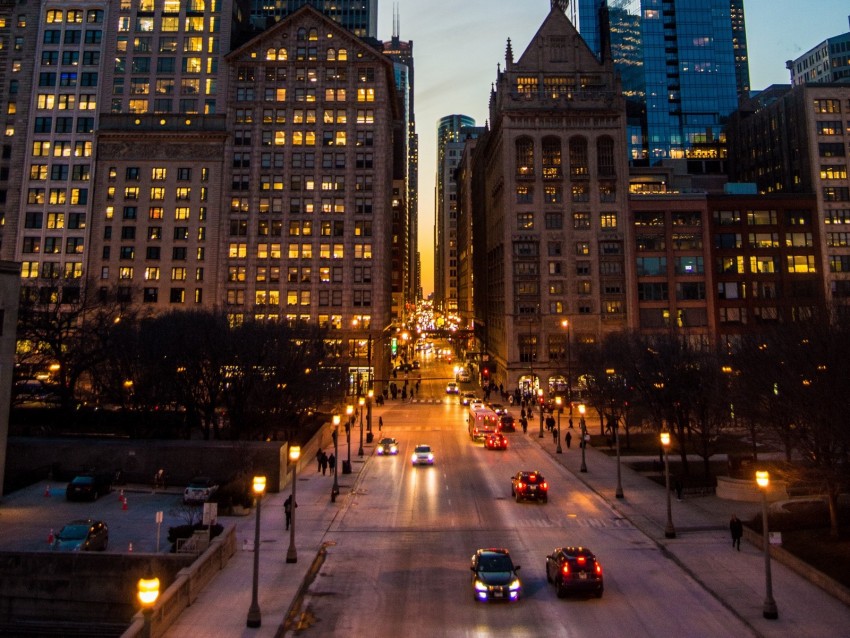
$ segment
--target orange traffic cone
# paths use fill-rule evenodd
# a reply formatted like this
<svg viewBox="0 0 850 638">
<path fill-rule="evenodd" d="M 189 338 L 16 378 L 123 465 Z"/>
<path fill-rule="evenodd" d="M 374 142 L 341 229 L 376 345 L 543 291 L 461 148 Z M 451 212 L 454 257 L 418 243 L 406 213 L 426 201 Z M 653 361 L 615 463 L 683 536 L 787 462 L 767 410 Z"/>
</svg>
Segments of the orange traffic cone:
<svg viewBox="0 0 850 638">
<path fill-rule="evenodd" d="M 126 497 L 124 497 L 122 501 L 122 510 L 127 510 L 128 508 L 128 502 Z"/>
<path fill-rule="evenodd" d="M 123 501 L 124 499 L 124 489 L 122 488 L 119 493 L 119 501 Z"/>
<path fill-rule="evenodd" d="M 54 531 L 51 527 L 48 537 L 47 541 L 49 545 L 52 545 L 54 541 L 55 537 L 54 536 Z"/>
<path fill-rule="evenodd" d="M 131 542 L 129 543 L 128 552 L 131 553 L 133 552 L 133 543 Z"/>
<path fill-rule="evenodd" d="M 44 497 L 49 497 L 51 496 L 50 491 L 50 484 L 46 485 L 44 493 Z"/>
</svg>

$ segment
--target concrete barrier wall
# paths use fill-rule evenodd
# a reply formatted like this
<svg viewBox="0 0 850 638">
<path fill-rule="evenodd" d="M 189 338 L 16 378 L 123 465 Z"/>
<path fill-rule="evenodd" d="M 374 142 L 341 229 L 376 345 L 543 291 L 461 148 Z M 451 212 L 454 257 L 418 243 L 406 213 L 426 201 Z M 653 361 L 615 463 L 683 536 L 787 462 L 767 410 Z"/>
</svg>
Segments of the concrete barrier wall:
<svg viewBox="0 0 850 638">
<path fill-rule="evenodd" d="M 761 502 L 762 494 L 754 480 L 739 479 L 717 476 L 716 496 L 723 499 L 741 502 Z M 767 497 L 769 501 L 788 500 L 787 481 L 771 481 L 768 487 Z"/>
</svg>

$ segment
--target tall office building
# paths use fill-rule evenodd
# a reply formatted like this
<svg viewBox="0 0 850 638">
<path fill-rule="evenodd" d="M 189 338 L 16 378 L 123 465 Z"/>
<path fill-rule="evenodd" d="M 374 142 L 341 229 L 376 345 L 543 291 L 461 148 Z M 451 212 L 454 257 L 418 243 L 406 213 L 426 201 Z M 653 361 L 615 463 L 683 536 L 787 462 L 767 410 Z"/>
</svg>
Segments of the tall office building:
<svg viewBox="0 0 850 638">
<path fill-rule="evenodd" d="M 669 158 L 689 159 L 692 172 L 718 172 L 725 154 L 724 122 L 736 107 L 739 97 L 748 95 L 749 85 L 743 0 L 607 0 L 578 0 L 578 26 L 585 41 L 599 58 L 605 37 L 605 20 L 599 21 L 600 9 L 609 16 L 611 48 L 617 70 L 621 73 L 624 91 L 628 99 L 629 119 L 629 157 L 633 162 L 650 163 Z"/>
<path fill-rule="evenodd" d="M 440 118 L 437 128 L 437 177 L 435 226 L 434 230 L 435 248 L 434 274 L 436 307 L 446 312 L 457 312 L 457 302 L 458 273 L 457 268 L 458 249 L 457 236 L 457 190 L 454 174 L 463 152 L 465 142 L 464 130 L 475 128 L 475 120 L 469 116 L 456 114 Z"/>
<path fill-rule="evenodd" d="M 311 5 L 315 8 L 359 37 L 377 38 L 377 20 L 378 0 L 251 0 L 250 21 L 255 28 L 261 30 L 293 13 L 305 5 Z"/>
<path fill-rule="evenodd" d="M 489 356 L 490 379 L 507 387 L 549 391 L 562 391 L 570 374 L 570 343 L 594 341 L 606 333 L 626 328 L 629 312 L 626 285 L 631 231 L 626 217 L 628 172 L 625 132 L 625 107 L 622 89 L 606 46 L 601 61 L 594 56 L 561 8 L 554 6 L 523 54 L 515 60 L 510 42 L 490 98 L 489 129 L 476 143 L 470 184 L 473 238 L 473 276 L 477 338 Z"/>
</svg>

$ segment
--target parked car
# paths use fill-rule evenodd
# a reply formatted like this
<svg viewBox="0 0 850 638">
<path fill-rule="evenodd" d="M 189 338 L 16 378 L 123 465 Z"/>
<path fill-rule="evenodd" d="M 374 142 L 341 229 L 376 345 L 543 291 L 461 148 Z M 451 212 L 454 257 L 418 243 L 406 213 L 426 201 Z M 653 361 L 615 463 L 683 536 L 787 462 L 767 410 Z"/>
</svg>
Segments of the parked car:
<svg viewBox="0 0 850 638">
<path fill-rule="evenodd" d="M 399 450 L 398 442 L 395 438 L 385 437 L 380 440 L 376 448 L 376 453 L 379 455 L 396 455 Z"/>
<path fill-rule="evenodd" d="M 76 475 L 66 487 L 66 499 L 70 501 L 83 500 L 95 501 L 101 496 L 105 495 L 111 492 L 111 486 L 112 476 L 107 473 L 91 473 Z"/>
<path fill-rule="evenodd" d="M 108 543 L 108 527 L 106 522 L 89 519 L 81 519 L 72 521 L 63 526 L 55 538 L 51 548 L 55 551 L 103 551 L 107 549 Z"/>
<path fill-rule="evenodd" d="M 488 435 L 485 439 L 484 445 L 486 449 L 497 450 L 507 450 L 508 444 L 507 438 L 500 432 L 496 432 Z"/>
<path fill-rule="evenodd" d="M 534 500 L 546 503 L 548 500 L 548 484 L 541 473 L 537 471 L 520 471 L 511 477 L 511 496 L 515 498 L 517 502 L 524 500 Z"/>
<path fill-rule="evenodd" d="M 456 379 L 458 382 L 467 383 L 471 381 L 471 377 L 468 371 L 464 370 L 460 370 L 456 375 Z"/>
<path fill-rule="evenodd" d="M 515 425 L 515 421 L 513 416 L 505 412 L 500 415 L 500 430 L 503 432 L 515 432 L 516 428 Z"/>
<path fill-rule="evenodd" d="M 517 573 L 521 566 L 514 564 L 507 549 L 497 548 L 478 549 L 471 559 L 472 583 L 474 599 L 482 602 L 499 600 L 510 601 L 519 601 L 521 594 L 521 583 Z"/>
<path fill-rule="evenodd" d="M 433 465 L 434 459 L 433 451 L 429 445 L 420 444 L 415 447 L 414 453 L 412 455 L 411 460 L 413 465 L 418 465 L 422 464 Z"/>
<path fill-rule="evenodd" d="M 208 502 L 213 495 L 218 491 L 219 485 L 210 477 L 199 476 L 190 480 L 188 486 L 184 489 L 183 500 L 183 504 L 198 504 Z"/>
<path fill-rule="evenodd" d="M 558 597 L 563 597 L 570 593 L 590 593 L 601 599 L 604 589 L 602 569 L 596 557 L 588 548 L 570 546 L 557 548 L 546 557 L 546 571 L 547 581 L 555 585 Z"/>
<path fill-rule="evenodd" d="M 448 382 L 446 386 L 446 391 L 445 389 L 446 394 L 459 394 L 459 385 L 455 382 Z"/>
<path fill-rule="evenodd" d="M 489 407 L 498 415 L 501 415 L 507 412 L 507 408 L 503 404 L 497 403 L 489 403 Z"/>
</svg>

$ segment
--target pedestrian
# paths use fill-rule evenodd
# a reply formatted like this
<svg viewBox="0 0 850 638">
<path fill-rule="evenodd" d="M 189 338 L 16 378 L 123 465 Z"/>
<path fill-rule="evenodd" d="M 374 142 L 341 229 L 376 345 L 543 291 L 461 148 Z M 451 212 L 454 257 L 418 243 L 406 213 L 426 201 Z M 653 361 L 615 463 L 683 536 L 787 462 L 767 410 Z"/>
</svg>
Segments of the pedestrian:
<svg viewBox="0 0 850 638">
<path fill-rule="evenodd" d="M 568 431 L 565 436 L 565 438 L 566 444 L 568 449 L 570 449 L 572 437 L 571 433 Z"/>
<path fill-rule="evenodd" d="M 332 452 L 328 457 L 328 465 L 329 471 L 333 474 L 335 470 L 336 458 L 335 456 Z"/>
<path fill-rule="evenodd" d="M 321 458 L 323 453 L 323 451 L 320 447 L 317 451 L 316 455 L 317 467 L 317 473 L 321 472 L 322 464 Z"/>
<path fill-rule="evenodd" d="M 677 500 L 680 501 L 682 500 L 683 490 L 683 486 L 679 478 L 678 480 L 678 477 L 675 481 L 674 486 L 677 496 Z"/>
<path fill-rule="evenodd" d="M 323 475 L 325 475 L 328 467 L 328 456 L 323 452 L 322 452 L 320 460 L 321 471 Z"/>
<path fill-rule="evenodd" d="M 293 503 L 291 494 L 287 496 L 284 502 L 285 522 L 286 526 L 286 530 L 289 530 L 292 515 L 292 511 Z M 297 501 L 293 506 L 297 507 Z"/>
<path fill-rule="evenodd" d="M 741 520 L 734 514 L 733 514 L 730 521 L 729 526 L 732 539 L 732 546 L 740 552 L 740 543 L 743 532 L 743 525 Z"/>
<path fill-rule="evenodd" d="M 379 432 L 382 431 L 383 425 L 382 415 L 381 417 L 380 415 L 378 420 L 379 428 Z"/>
<path fill-rule="evenodd" d="M 523 416 L 520 421 L 522 426 L 523 433 L 527 433 L 528 423 L 527 419 Z"/>
<path fill-rule="evenodd" d="M 551 430 L 553 438 L 553 443 L 557 443 L 558 439 L 559 432 L 558 431 L 555 427 L 552 427 Z"/>
</svg>

